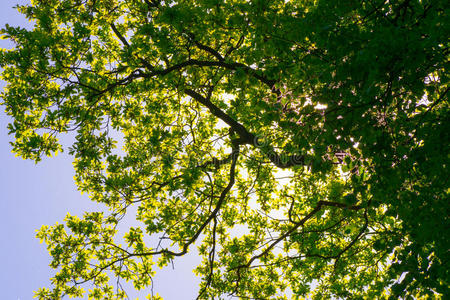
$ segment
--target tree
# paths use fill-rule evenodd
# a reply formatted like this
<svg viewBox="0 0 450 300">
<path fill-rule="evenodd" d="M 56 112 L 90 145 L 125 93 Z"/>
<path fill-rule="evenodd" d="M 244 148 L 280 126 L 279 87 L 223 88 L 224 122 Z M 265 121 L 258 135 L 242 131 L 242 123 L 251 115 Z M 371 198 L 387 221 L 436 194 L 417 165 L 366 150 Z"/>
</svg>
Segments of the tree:
<svg viewBox="0 0 450 300">
<path fill-rule="evenodd" d="M 427 0 L 384 1 L 178 0 L 35 0 L 17 9 L 36 24 L 32 30 L 6 25 L 1 34 L 15 43 L 14 50 L 0 50 L 2 77 L 8 84 L 2 93 L 3 104 L 13 120 L 8 129 L 14 135 L 13 152 L 35 161 L 63 150 L 57 139 L 62 134 L 76 131 L 76 138 L 68 152 L 73 155 L 78 188 L 109 208 L 108 212 L 87 213 L 82 217 L 67 215 L 65 223 L 42 227 L 36 236 L 46 243 L 56 272 L 51 289 L 43 288 L 36 293 L 39 299 L 60 299 L 63 295 L 82 296 L 85 283 L 91 283 L 90 296 L 95 299 L 126 298 L 119 281 L 131 281 L 137 289 L 150 285 L 155 266 L 165 266 L 197 246 L 204 262 L 195 270 L 202 278 L 198 298 L 206 299 L 230 296 L 261 299 L 283 298 L 283 294 L 318 298 L 393 298 L 409 296 L 438 298 L 449 294 L 448 232 L 449 122 L 448 82 L 449 22 L 447 1 Z M 131 227 L 123 237 L 116 234 L 124 215 L 134 213 L 141 226 Z M 116 148 L 117 141 L 123 141 L 123 150 Z"/>
</svg>

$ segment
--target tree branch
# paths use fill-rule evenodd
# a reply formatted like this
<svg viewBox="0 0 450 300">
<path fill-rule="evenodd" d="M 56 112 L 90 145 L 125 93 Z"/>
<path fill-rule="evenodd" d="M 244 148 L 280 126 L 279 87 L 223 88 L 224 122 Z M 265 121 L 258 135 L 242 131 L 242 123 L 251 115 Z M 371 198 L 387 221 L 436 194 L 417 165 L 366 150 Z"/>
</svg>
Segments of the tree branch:
<svg viewBox="0 0 450 300">
<path fill-rule="evenodd" d="M 201 95 L 195 91 L 188 88 L 184 90 L 185 94 L 191 97 L 200 103 L 208 108 L 212 114 L 220 119 L 228 125 L 229 125 L 232 130 L 233 131 L 238 134 L 240 138 L 236 141 L 241 145 L 245 145 L 245 144 L 257 146 L 257 138 L 254 134 L 250 132 L 241 124 L 235 120 L 210 101 L 209 97 L 207 98 Z M 271 149 L 263 154 L 275 165 L 280 168 L 287 168 L 292 167 L 298 165 L 304 165 L 305 163 L 303 155 L 295 154 L 285 156 L 278 154 L 271 146 Z"/>
<path fill-rule="evenodd" d="M 362 209 L 362 207 L 357 205 L 355 206 L 349 206 L 342 203 L 337 202 L 325 201 L 319 201 L 315 208 L 308 214 L 300 220 L 296 222 L 294 226 L 286 232 L 279 237 L 272 243 L 263 251 L 259 254 L 252 257 L 246 264 L 235 267 L 229 270 L 239 269 L 238 270 L 243 268 L 247 268 L 257 259 L 262 257 L 266 255 L 280 242 L 289 236 L 294 232 L 301 226 L 302 226 L 309 220 L 325 206 L 337 207 L 340 208 L 354 210 L 356 211 Z"/>
</svg>

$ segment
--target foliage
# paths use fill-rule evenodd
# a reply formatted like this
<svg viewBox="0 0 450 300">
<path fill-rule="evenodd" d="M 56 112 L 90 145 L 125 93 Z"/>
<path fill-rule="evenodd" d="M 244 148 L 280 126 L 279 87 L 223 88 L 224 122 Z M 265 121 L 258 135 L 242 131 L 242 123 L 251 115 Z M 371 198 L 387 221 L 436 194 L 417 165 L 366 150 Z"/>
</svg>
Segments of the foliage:
<svg viewBox="0 0 450 300">
<path fill-rule="evenodd" d="M 43 287 L 36 294 L 39 299 L 58 299 L 64 295 L 82 296 L 84 286 L 93 287 L 87 293 L 94 299 L 127 297 L 118 280 L 132 282 L 136 290 L 151 285 L 156 266 L 164 266 L 197 246 L 204 260 L 195 271 L 202 277 L 199 299 L 233 296 L 256 299 L 294 297 L 368 299 L 407 296 L 438 298 L 449 294 L 448 217 L 449 140 L 448 59 L 450 30 L 448 1 L 435 0 L 371 1 L 191 0 L 32 0 L 32 4 L 17 8 L 36 24 L 32 30 L 6 25 L 1 35 L 15 43 L 14 50 L 0 50 L 2 77 L 8 84 L 1 95 L 7 112 L 14 120 L 9 129 L 14 136 L 13 151 L 24 158 L 39 161 L 43 155 L 51 155 L 63 150 L 57 139 L 62 134 L 76 131 L 76 139 L 68 151 L 73 155 L 78 187 L 95 201 L 108 205 L 108 213 L 86 213 L 82 218 L 67 215 L 65 223 L 39 229 L 38 237 L 47 244 L 56 273 L 51 290 Z M 116 234 L 124 215 L 134 213 L 141 226 L 131 227 L 123 237 Z"/>
</svg>

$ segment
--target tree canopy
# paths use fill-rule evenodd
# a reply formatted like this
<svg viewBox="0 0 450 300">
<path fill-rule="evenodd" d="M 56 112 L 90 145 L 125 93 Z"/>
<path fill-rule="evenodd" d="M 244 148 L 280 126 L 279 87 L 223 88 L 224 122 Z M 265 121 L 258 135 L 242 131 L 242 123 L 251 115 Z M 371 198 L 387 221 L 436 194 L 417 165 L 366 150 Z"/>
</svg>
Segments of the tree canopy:
<svg viewBox="0 0 450 300">
<path fill-rule="evenodd" d="M 8 82 L 1 95 L 7 113 L 14 118 L 8 129 L 14 137 L 13 151 L 25 159 L 39 160 L 65 150 L 73 155 L 78 189 L 109 208 L 104 212 L 89 212 L 80 217 L 67 214 L 63 224 L 42 227 L 36 236 L 47 244 L 55 273 L 51 286 L 35 292 L 40 300 L 87 294 L 94 299 L 118 299 L 127 298 L 120 282 L 131 281 L 137 290 L 151 285 L 154 272 L 197 247 L 203 262 L 194 270 L 202 279 L 197 298 L 281 299 L 295 297 L 366 299 L 408 297 L 438 298 L 449 294 L 449 141 L 448 62 L 450 27 L 448 2 L 437 0 L 369 1 L 301 0 L 31 0 L 32 4 L 17 7 L 35 26 L 30 30 L 8 24 L 0 33 L 16 45 L 0 52 L 1 79 Z M 74 143 L 63 148 L 57 138 L 74 131 Z M 130 228 L 121 222 L 128 213 L 141 224 Z M 128 227 L 124 235 L 117 234 L 120 226 Z"/>
</svg>

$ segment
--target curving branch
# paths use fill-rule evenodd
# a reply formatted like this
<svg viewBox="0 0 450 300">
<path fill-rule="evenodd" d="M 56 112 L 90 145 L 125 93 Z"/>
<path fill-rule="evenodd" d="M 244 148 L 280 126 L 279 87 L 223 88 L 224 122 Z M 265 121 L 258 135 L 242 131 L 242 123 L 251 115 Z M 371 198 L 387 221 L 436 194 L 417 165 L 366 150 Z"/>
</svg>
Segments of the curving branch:
<svg viewBox="0 0 450 300">
<path fill-rule="evenodd" d="M 233 186 L 235 182 L 235 169 L 237 161 L 239 154 L 239 146 L 237 143 L 233 143 L 233 148 L 231 156 L 232 161 L 231 163 L 229 175 L 229 181 L 226 187 L 222 191 L 219 198 L 215 208 L 205 221 L 202 224 L 196 232 L 183 246 L 181 252 L 176 252 L 166 249 L 164 249 L 157 251 L 138 253 L 132 253 L 126 250 L 121 248 L 114 245 L 114 246 L 126 254 L 123 256 L 113 260 L 101 267 L 91 276 L 82 281 L 76 282 L 76 284 L 81 284 L 93 279 L 97 277 L 99 274 L 115 264 L 134 257 L 139 257 L 160 255 L 181 256 L 185 255 L 188 251 L 189 247 L 195 242 L 206 227 L 210 222 L 216 219 L 218 213 L 222 207 L 229 192 Z M 216 225 L 213 226 L 216 228 Z"/>
<path fill-rule="evenodd" d="M 236 292 L 239 285 L 240 278 L 241 274 L 240 273 L 242 269 L 247 269 L 251 266 L 254 261 L 266 255 L 279 243 L 295 232 L 298 228 L 302 226 L 315 215 L 326 206 L 352 210 L 356 211 L 362 209 L 363 207 L 358 205 L 350 206 L 346 205 L 342 203 L 329 201 L 319 201 L 315 208 L 299 221 L 293 222 L 295 225 L 279 237 L 272 242 L 266 249 L 259 254 L 252 257 L 246 263 L 229 269 L 228 271 L 237 270 L 237 276 L 235 292 Z M 365 219 L 365 223 L 359 234 L 354 238 L 350 244 L 345 247 L 342 251 L 335 256 L 329 257 L 325 257 L 320 255 L 314 254 L 308 254 L 308 256 L 313 256 L 325 258 L 338 258 L 346 251 L 353 246 L 367 228 L 368 223 L 367 210 L 364 215 Z"/>
<path fill-rule="evenodd" d="M 239 139 L 237 140 L 240 145 L 257 145 L 257 136 L 249 131 L 241 124 L 235 120 L 218 107 L 213 103 L 211 102 L 210 97 L 205 97 L 201 95 L 192 89 L 186 88 L 184 91 L 186 95 L 191 97 L 203 105 L 207 107 L 212 114 L 217 117 L 230 126 L 231 130 L 239 135 Z M 280 168 L 287 168 L 292 167 L 298 165 L 305 165 L 304 155 L 295 154 L 289 155 L 279 155 L 271 146 L 270 150 L 264 153 L 267 158 L 276 166 Z"/>
</svg>

